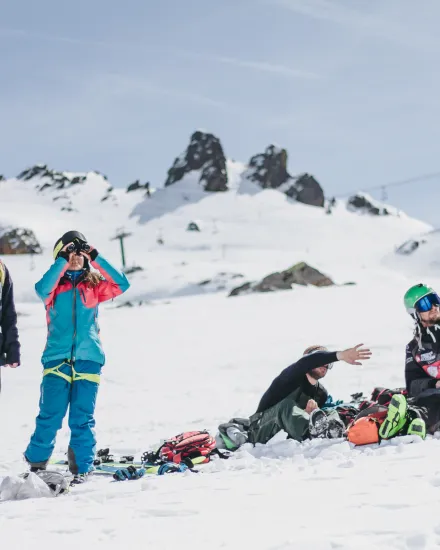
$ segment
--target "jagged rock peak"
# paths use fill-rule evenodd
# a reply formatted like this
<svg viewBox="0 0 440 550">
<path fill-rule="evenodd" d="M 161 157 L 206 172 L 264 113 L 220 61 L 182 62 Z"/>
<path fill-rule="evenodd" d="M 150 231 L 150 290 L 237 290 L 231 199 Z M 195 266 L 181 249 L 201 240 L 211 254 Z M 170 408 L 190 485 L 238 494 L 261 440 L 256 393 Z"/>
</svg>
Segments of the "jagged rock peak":
<svg viewBox="0 0 440 550">
<path fill-rule="evenodd" d="M 305 173 L 295 177 L 290 175 L 287 168 L 288 156 L 287 150 L 273 145 L 269 145 L 264 152 L 256 155 L 251 158 L 249 162 L 248 168 L 244 174 L 244 177 L 258 184 L 263 188 L 277 189 L 284 193 L 291 198 L 308 205 L 323 207 L 325 201 L 323 189 L 318 182 L 312 175 Z"/>
<path fill-rule="evenodd" d="M 37 164 L 22 171 L 17 177 L 18 180 L 29 181 L 33 179 L 45 179 L 41 186 L 37 186 L 40 191 L 47 188 L 62 189 L 86 182 L 88 173 L 77 174 L 69 172 L 61 172 L 54 170 L 48 168 L 46 164 Z M 98 171 L 93 171 L 88 174 L 95 174 L 101 176 L 107 183 L 108 179 L 107 176 Z"/>
<path fill-rule="evenodd" d="M 296 178 L 288 187 L 285 191 L 286 195 L 294 199 L 299 202 L 310 205 L 320 207 L 324 207 L 325 201 L 324 192 L 321 186 L 313 176 L 307 173 L 304 173 Z"/>
<path fill-rule="evenodd" d="M 381 216 L 387 216 L 393 214 L 398 216 L 398 212 L 393 210 L 393 209 L 384 205 L 378 201 L 376 201 L 366 193 L 358 193 L 350 197 L 347 201 L 347 208 L 351 211 L 360 213 Z"/>
<path fill-rule="evenodd" d="M 251 157 L 246 175 L 249 180 L 258 184 L 263 188 L 269 188 L 276 189 L 288 181 L 291 177 L 287 170 L 288 153 L 286 149 L 282 149 L 274 145 L 269 145 L 264 152 Z"/>
<path fill-rule="evenodd" d="M 185 152 L 175 159 L 173 165 L 168 171 L 168 175 L 165 183 L 165 187 L 171 185 L 183 179 L 185 175 L 193 171 L 200 171 L 199 183 L 203 186 L 204 190 L 214 192 L 227 191 L 228 187 L 228 180 L 226 166 L 226 158 L 219 138 L 210 133 L 207 133 L 199 130 L 192 134 L 189 145 Z"/>
</svg>

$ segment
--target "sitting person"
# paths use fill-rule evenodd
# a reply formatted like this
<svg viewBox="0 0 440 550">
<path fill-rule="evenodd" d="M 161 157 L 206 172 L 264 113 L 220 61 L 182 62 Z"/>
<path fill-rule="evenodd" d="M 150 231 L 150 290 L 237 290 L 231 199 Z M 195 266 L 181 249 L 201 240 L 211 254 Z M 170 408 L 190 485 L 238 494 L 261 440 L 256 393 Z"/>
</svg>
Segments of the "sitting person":
<svg viewBox="0 0 440 550">
<path fill-rule="evenodd" d="M 361 365 L 361 360 L 368 360 L 372 353 L 361 344 L 356 347 L 336 352 L 329 352 L 324 346 L 312 346 L 306 349 L 302 358 L 285 369 L 276 377 L 261 399 L 255 414 L 250 417 L 248 426 L 243 424 L 242 435 L 237 442 L 242 444 L 245 435 L 252 444 L 261 443 L 265 444 L 275 435 L 282 430 L 286 432 L 289 438 L 301 441 L 311 437 L 342 437 L 345 431 L 345 426 L 335 410 L 325 412 L 321 409 L 327 401 L 328 393 L 319 381 L 337 361 L 343 361 L 353 365 Z M 237 426 L 232 422 L 219 427 L 218 441 L 223 440 L 224 446 L 232 451 L 240 445 L 235 445 L 234 439 L 228 436 L 227 430 L 237 432 Z"/>
<path fill-rule="evenodd" d="M 427 426 L 427 432 L 432 434 L 440 428 L 440 298 L 432 288 L 421 283 L 411 287 L 405 294 L 404 299 L 405 308 L 415 322 L 414 333 L 413 337 L 406 347 L 406 356 L 405 371 L 406 387 L 410 400 L 415 406 L 426 407 L 428 413 Z"/>
</svg>

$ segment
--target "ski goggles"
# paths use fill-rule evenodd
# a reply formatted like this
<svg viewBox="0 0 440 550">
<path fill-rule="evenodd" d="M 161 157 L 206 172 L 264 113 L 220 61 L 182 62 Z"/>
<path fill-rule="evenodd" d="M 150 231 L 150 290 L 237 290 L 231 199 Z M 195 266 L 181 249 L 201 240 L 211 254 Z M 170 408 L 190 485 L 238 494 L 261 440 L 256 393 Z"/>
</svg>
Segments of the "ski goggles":
<svg viewBox="0 0 440 550">
<path fill-rule="evenodd" d="M 423 297 L 416 302 L 415 306 L 416 311 L 420 312 L 427 312 L 431 310 L 435 306 L 440 306 L 440 297 L 436 293 L 432 293 Z"/>
</svg>

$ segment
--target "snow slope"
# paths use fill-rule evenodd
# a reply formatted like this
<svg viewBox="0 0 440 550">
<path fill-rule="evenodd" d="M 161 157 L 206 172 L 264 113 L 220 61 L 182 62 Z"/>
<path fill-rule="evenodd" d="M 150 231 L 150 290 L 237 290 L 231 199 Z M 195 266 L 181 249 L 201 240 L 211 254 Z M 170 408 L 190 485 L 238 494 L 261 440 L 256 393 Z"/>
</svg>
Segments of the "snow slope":
<svg viewBox="0 0 440 550">
<path fill-rule="evenodd" d="M 262 189 L 241 177 L 244 168 L 242 164 L 228 161 L 228 170 L 231 190 L 224 193 L 205 193 L 197 183 L 197 174 L 189 174 L 182 181 L 155 192 L 151 198 L 144 198 L 141 192 L 126 193 L 122 188 L 111 191 L 112 200 L 100 201 L 106 195 L 109 184 L 98 174 L 89 174 L 85 183 L 62 191 L 74 208 L 72 212 L 61 211 L 57 200 L 58 192 L 50 189 L 37 192 L 32 181 L 7 180 L 0 183 L 1 210 L 0 226 L 15 225 L 33 228 L 45 250 L 43 255 L 34 258 L 35 272 L 40 274 L 51 260 L 51 251 L 56 238 L 68 229 L 79 229 L 105 255 L 119 260 L 119 243 L 111 239 L 121 226 L 133 234 L 125 242 L 128 265 L 139 265 L 145 269 L 133 275 L 133 284 L 127 298 L 133 300 L 147 300 L 211 292 L 216 285 L 200 286 L 200 282 L 209 280 L 223 273 L 229 274 L 231 280 L 224 291 L 239 285 L 233 275 L 243 275 L 243 281 L 261 278 L 272 271 L 285 269 L 300 261 L 308 262 L 341 283 L 348 281 L 358 282 L 384 276 L 382 258 L 402 242 L 415 234 L 431 230 L 430 226 L 406 216 L 370 216 L 350 212 L 341 201 L 329 216 L 324 209 L 296 203 L 277 190 Z M 7 261 L 14 268 L 17 289 L 23 300 L 37 300 L 28 282 L 29 258 L 12 258 Z M 189 232 L 185 229 L 191 221 L 198 221 L 202 232 Z"/>
<path fill-rule="evenodd" d="M 440 286 L 440 233 L 438 229 L 414 235 L 412 238 L 400 244 L 397 249 L 387 255 L 384 260 L 384 264 L 394 270 L 404 272 L 419 280 L 428 282 L 436 286 Z"/>
<path fill-rule="evenodd" d="M 25 186 L 31 182 L 9 181 L 0 183 L 1 224 L 25 225 L 35 230 L 45 249 L 32 269 L 29 257 L 6 258 L 16 285 L 24 364 L 15 371 L 2 369 L 3 385 L 0 401 L 0 476 L 23 471 L 22 453 L 33 429 L 38 403 L 41 368 L 39 360 L 45 341 L 44 307 L 34 299 L 33 284 L 50 263 L 52 244 L 65 229 L 79 228 L 110 259 L 118 263 L 118 244 L 109 237 L 122 225 L 134 233 L 126 242 L 128 259 L 146 268 L 131 277 L 132 287 L 127 294 L 102 308 L 100 324 L 107 358 L 96 411 L 98 448 L 110 446 L 113 453 L 140 453 L 182 430 L 207 428 L 214 433 L 218 424 L 232 417 L 252 414 L 272 378 L 299 356 L 307 345 L 319 343 L 336 350 L 364 342 L 375 354 L 369 363 L 359 367 L 337 364 L 324 381 L 334 398 L 346 398 L 355 391 L 370 392 L 375 385 L 402 385 L 405 343 L 411 338 L 412 325 L 401 304 L 402 294 L 413 279 L 383 261 L 384 256 L 404 241 L 431 228 L 404 216 L 370 217 L 348 212 L 341 203 L 330 216 L 320 209 L 293 203 L 277 191 L 262 190 L 240 179 L 238 168 L 234 190 L 214 195 L 203 193 L 187 180 L 142 201 L 139 196 L 120 193 L 117 205 L 99 201 L 100 193 L 86 187 L 77 196 L 78 212 L 61 212 L 51 199 Z M 299 444 L 278 439 L 264 447 L 245 448 L 227 461 L 214 461 L 197 474 L 174 475 L 121 483 L 96 478 L 61 498 L 0 503 L 0 541 L 8 550 L 34 547 L 36 542 L 46 549 L 72 548 L 137 548 L 141 545 L 159 550 L 173 547 L 271 550 L 390 549 L 428 549 L 440 546 L 439 440 L 431 438 L 425 442 L 403 438 L 377 448 L 353 449 L 344 441 Z M 304 259 L 339 282 L 356 281 L 357 285 L 326 288 L 298 288 L 284 292 L 226 298 L 227 288 L 213 293 L 215 286 L 196 284 L 221 273 L 241 273 L 246 280 L 256 278 Z M 62 457 L 69 443 L 66 423 L 57 438 L 56 455 Z M 126 299 L 151 301 L 143 307 L 117 308 Z M 190 220 L 200 220 L 201 233 L 184 231 Z M 155 241 L 160 233 L 165 244 Z"/>
</svg>

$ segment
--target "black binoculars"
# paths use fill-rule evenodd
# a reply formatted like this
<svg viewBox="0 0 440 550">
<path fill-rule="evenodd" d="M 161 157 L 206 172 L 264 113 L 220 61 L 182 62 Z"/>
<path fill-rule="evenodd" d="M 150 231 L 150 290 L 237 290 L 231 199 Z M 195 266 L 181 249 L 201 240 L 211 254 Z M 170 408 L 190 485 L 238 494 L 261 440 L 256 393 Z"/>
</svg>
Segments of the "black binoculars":
<svg viewBox="0 0 440 550">
<path fill-rule="evenodd" d="M 66 250 L 69 254 L 73 252 L 76 252 L 76 254 L 80 254 L 81 251 L 88 252 L 89 252 L 91 248 L 89 244 L 84 242 L 80 242 L 78 241 L 76 242 L 70 243 Z"/>
</svg>

